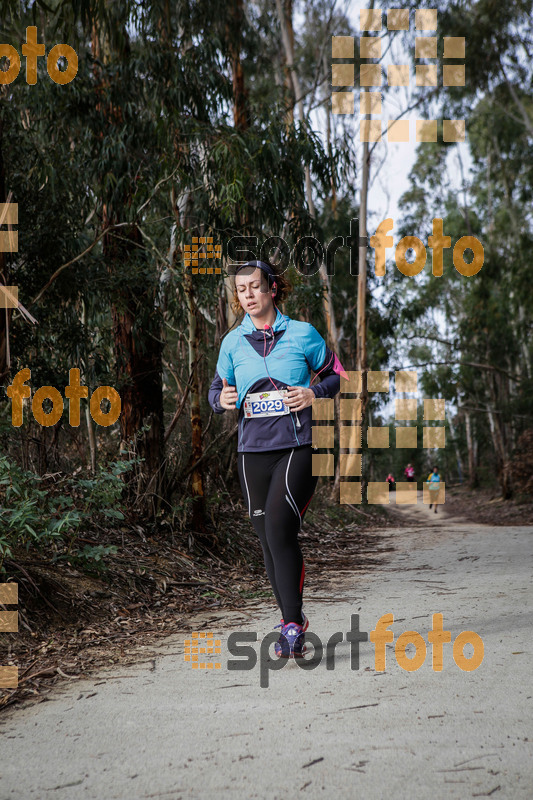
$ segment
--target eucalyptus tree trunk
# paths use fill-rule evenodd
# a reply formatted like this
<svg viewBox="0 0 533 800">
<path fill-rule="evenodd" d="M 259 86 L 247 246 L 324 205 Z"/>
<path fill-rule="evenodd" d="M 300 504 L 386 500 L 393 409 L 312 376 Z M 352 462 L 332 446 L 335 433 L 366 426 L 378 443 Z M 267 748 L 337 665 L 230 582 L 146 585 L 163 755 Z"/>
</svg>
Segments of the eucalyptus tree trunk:
<svg viewBox="0 0 533 800">
<path fill-rule="evenodd" d="M 246 130 L 249 125 L 249 119 L 247 97 L 247 90 L 245 84 L 241 55 L 242 30 L 244 18 L 243 0 L 230 0 L 227 9 L 226 36 L 227 36 L 232 75 L 233 95 L 233 107 L 234 125 L 237 130 Z"/>
<path fill-rule="evenodd" d="M 243 0 L 230 0 L 227 10 L 226 31 L 232 76 L 233 98 L 233 116 L 235 129 L 241 134 L 249 128 L 250 117 L 248 103 L 248 92 L 245 81 L 241 57 L 244 15 Z M 220 324 L 222 333 L 233 326 L 237 317 L 232 307 L 234 279 L 227 271 L 227 260 L 223 262 L 224 284 L 224 289 L 220 296 L 225 297 L 224 325 Z M 244 234 L 248 233 L 249 216 L 246 211 L 238 220 L 238 228 Z M 234 426 L 230 414 L 224 414 L 224 424 L 227 428 Z"/>
<path fill-rule="evenodd" d="M 185 291 L 187 299 L 188 334 L 188 351 L 189 373 L 191 377 L 190 400 L 191 444 L 191 460 L 194 465 L 199 461 L 203 452 L 202 423 L 201 414 L 198 361 L 199 357 L 198 314 L 196 303 L 193 278 L 187 269 L 184 275 Z M 203 473 L 201 466 L 196 466 L 191 473 L 191 488 L 193 500 L 193 526 L 195 531 L 204 533 L 205 527 L 204 514 L 205 506 Z"/>
<path fill-rule="evenodd" d="M 198 330 L 198 312 L 195 294 L 194 280 L 189 269 L 184 269 L 183 278 L 187 307 L 187 348 L 188 356 L 190 417 L 191 431 L 191 446 L 190 455 L 186 471 L 190 466 L 190 481 L 192 501 L 192 525 L 195 533 L 205 533 L 205 503 L 203 469 L 200 462 L 203 452 L 203 445 L 200 386 L 198 366 L 201 354 L 201 348 Z M 192 199 L 188 191 L 178 201 L 175 186 L 171 191 L 171 200 L 176 223 L 178 242 L 182 230 L 190 234 Z M 182 260 L 182 248 L 177 244 L 175 252 L 175 260 Z"/>
<path fill-rule="evenodd" d="M 370 163 L 370 158 L 368 142 L 364 141 L 363 146 L 362 176 L 359 215 L 359 267 L 357 297 L 356 334 L 356 370 L 361 372 L 362 380 L 360 397 L 361 401 L 361 418 L 360 423 L 363 433 L 363 440 L 366 434 L 366 414 L 368 403 L 368 396 L 367 379 L 368 373 L 367 350 L 366 303 L 367 277 L 367 254 L 366 250 L 367 232 L 367 205 Z M 360 482 L 365 484 L 364 471 Z"/>
<path fill-rule="evenodd" d="M 305 116 L 301 87 L 297 71 L 294 64 L 294 38 L 292 34 L 292 20 L 287 15 L 288 10 L 292 8 L 290 1 L 285 3 L 285 8 L 282 8 L 281 0 L 276 0 L 276 5 L 281 28 L 282 38 L 287 64 L 292 81 L 293 91 L 302 127 L 307 127 L 307 122 Z M 329 344 L 338 353 L 338 338 L 330 282 L 325 263 L 321 261 L 319 273 L 323 291 L 323 307 L 327 327 Z M 316 212 L 313 198 L 311 174 L 309 165 L 305 165 L 305 175 L 306 197 L 311 218 L 316 219 Z"/>
<path fill-rule="evenodd" d="M 366 303 L 367 281 L 367 227 L 368 197 L 370 166 L 370 158 L 369 141 L 363 141 L 361 186 L 359 213 L 359 265 L 357 297 L 356 336 L 356 370 L 360 371 L 362 376 L 361 407 L 361 425 L 365 436 L 365 423 L 368 400 L 367 378 L 368 372 L 367 345 Z M 374 9 L 374 0 L 369 3 L 369 10 Z M 365 484 L 364 476 L 361 483 Z"/>
<path fill-rule="evenodd" d="M 502 429 L 497 415 L 490 406 L 488 410 L 489 425 L 494 447 L 498 461 L 498 470 L 499 478 L 503 499 L 509 499 L 512 495 L 511 478 L 509 460 L 504 441 Z"/>
<path fill-rule="evenodd" d="M 289 58 L 288 52 L 293 53 L 294 49 L 293 10 L 293 4 L 292 0 L 283 0 L 283 6 L 276 2 L 278 15 L 282 29 L 282 36 L 285 30 L 287 38 L 287 43 L 284 42 L 285 69 L 284 72 L 284 83 L 288 93 L 296 101 L 297 96 L 294 91 L 294 85 L 292 73 L 292 59 Z M 286 116 L 286 124 L 288 128 L 294 124 L 294 102 L 287 105 Z"/>
<path fill-rule="evenodd" d="M 472 489 L 477 488 L 479 484 L 476 465 L 476 456 L 472 433 L 471 415 L 469 411 L 465 411 L 465 426 L 467 447 L 468 459 L 468 486 Z"/>
<path fill-rule="evenodd" d="M 282 39 L 287 65 L 292 83 L 294 99 L 298 109 L 299 118 L 303 128 L 307 127 L 307 122 L 305 116 L 301 86 L 297 70 L 294 64 L 294 40 L 292 22 L 292 0 L 285 0 L 283 8 L 280 0 L 276 0 L 276 6 L 281 29 Z M 319 275 L 322 288 L 323 310 L 326 324 L 328 344 L 332 350 L 339 354 L 338 332 L 336 324 L 330 280 L 325 263 L 322 259 L 319 268 Z M 309 165 L 305 165 L 305 175 L 306 197 L 311 218 L 316 219 L 316 212 L 313 198 L 311 174 Z M 332 492 L 336 493 L 340 478 L 338 463 Z M 336 397 L 336 420 L 339 416 L 339 399 Z"/>
<path fill-rule="evenodd" d="M 111 305 L 115 359 L 118 382 L 117 389 L 121 397 L 120 434 L 120 452 L 124 458 L 138 457 L 143 460 L 125 476 L 126 493 L 145 517 L 153 520 L 165 495 L 164 462 L 161 327 L 159 314 L 155 307 L 155 297 L 147 292 L 145 279 L 140 278 L 136 286 L 121 286 L 124 269 L 142 244 L 140 231 L 135 223 L 121 227 L 120 238 L 114 235 L 112 226 L 123 221 L 116 207 L 112 209 L 107 198 L 102 196 L 102 227 L 108 231 L 103 238 L 103 251 L 107 269 L 113 282 Z M 121 109 L 110 104 L 106 97 L 109 79 L 105 73 L 105 66 L 111 59 L 109 37 L 93 23 L 92 29 L 96 106 L 106 121 L 108 135 L 123 125 Z M 125 197 L 121 208 L 127 207 L 130 197 Z"/>
<path fill-rule="evenodd" d="M 85 416 L 87 428 L 89 446 L 90 460 L 89 466 L 92 473 L 96 474 L 97 458 L 97 446 L 96 439 L 95 424 L 90 413 L 89 401 L 85 402 Z M 86 304 L 82 297 L 82 321 L 84 336 L 84 351 L 86 362 L 88 358 L 88 341 L 87 328 L 88 322 Z M 87 363 L 85 363 L 85 370 L 81 377 L 81 383 L 87 385 Z"/>
<path fill-rule="evenodd" d="M 460 482 L 462 485 L 464 471 L 463 462 L 460 451 L 459 445 L 457 439 L 457 430 L 456 425 L 450 413 L 448 413 L 447 416 L 450 431 L 452 438 L 458 469 Z"/>
<path fill-rule="evenodd" d="M 9 332 L 13 308 L 0 308 L 0 382 L 4 382 L 8 378 L 10 370 L 9 339 Z M 3 143 L 4 121 L 0 117 L 0 203 L 5 203 L 7 199 L 6 180 L 3 156 Z M 6 253 L 0 251 L 0 285 L 10 285 L 10 281 L 7 266 L 7 262 Z M 7 86 L 0 86 L 0 98 L 7 93 Z"/>
<path fill-rule="evenodd" d="M 326 140 L 327 152 L 330 163 L 330 169 L 332 166 L 331 126 L 331 113 L 330 104 L 326 96 L 324 106 L 326 117 Z M 331 208 L 334 219 L 338 219 L 337 200 L 337 192 L 333 170 L 331 169 L 331 177 L 330 181 L 331 189 Z M 325 51 L 323 59 L 323 66 L 325 82 L 325 95 L 329 94 L 328 88 L 329 84 L 327 77 L 329 76 L 330 64 L 330 59 Z"/>
</svg>

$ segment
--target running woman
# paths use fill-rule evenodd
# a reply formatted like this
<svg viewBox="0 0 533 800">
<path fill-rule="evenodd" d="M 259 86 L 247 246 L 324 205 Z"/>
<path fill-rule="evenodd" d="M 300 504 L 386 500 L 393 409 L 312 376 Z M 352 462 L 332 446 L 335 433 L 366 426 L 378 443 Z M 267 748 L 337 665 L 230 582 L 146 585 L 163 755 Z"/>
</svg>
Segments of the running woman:
<svg viewBox="0 0 533 800">
<path fill-rule="evenodd" d="M 407 481 L 409 482 L 413 482 L 415 477 L 415 471 L 412 465 L 409 463 L 405 469 L 404 472 Z"/>
<path fill-rule="evenodd" d="M 238 408 L 238 471 L 245 504 L 262 547 L 266 571 L 282 616 L 280 637 L 275 646 L 275 655 L 286 658 L 303 656 L 305 649 L 305 631 L 310 623 L 301 609 L 305 570 L 298 538 L 304 516 L 315 490 L 318 478 L 312 474 L 312 403 L 315 398 L 334 397 L 340 389 L 340 375 L 347 377 L 338 359 L 311 324 L 292 319 L 281 313 L 276 304 L 287 296 L 288 286 L 282 274 L 278 275 L 268 262 L 252 261 L 238 267 L 235 274 L 234 307 L 243 309 L 245 315 L 240 325 L 226 335 L 222 341 L 214 377 L 208 394 L 209 402 L 216 414 Z M 311 368 L 322 380 L 310 387 Z"/>
</svg>

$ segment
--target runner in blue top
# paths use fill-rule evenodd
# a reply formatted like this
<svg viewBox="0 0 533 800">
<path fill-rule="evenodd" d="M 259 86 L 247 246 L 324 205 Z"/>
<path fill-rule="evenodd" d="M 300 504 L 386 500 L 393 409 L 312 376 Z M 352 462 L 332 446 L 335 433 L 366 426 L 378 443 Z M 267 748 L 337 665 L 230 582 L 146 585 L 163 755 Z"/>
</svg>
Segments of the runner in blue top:
<svg viewBox="0 0 533 800">
<path fill-rule="evenodd" d="M 431 510 L 433 504 L 434 506 L 434 513 L 437 513 L 437 505 L 438 495 L 440 488 L 440 482 L 441 480 L 438 468 L 437 466 L 433 466 L 433 470 L 429 475 L 427 480 L 429 491 L 429 498 L 433 501 L 429 505 L 429 509 Z"/>
<path fill-rule="evenodd" d="M 282 615 L 280 640 L 275 645 L 276 655 L 283 657 L 301 657 L 305 651 L 304 633 L 309 623 L 302 611 L 302 598 L 305 570 L 298 538 L 305 512 L 315 491 L 318 477 L 312 475 L 312 401 L 318 397 L 333 397 L 340 389 L 340 375 L 347 377 L 338 359 L 311 324 L 291 319 L 278 310 L 275 300 L 283 300 L 288 288 L 284 279 L 265 261 L 252 261 L 238 267 L 235 278 L 235 299 L 246 313 L 240 325 L 225 336 L 221 345 L 215 375 L 208 394 L 210 404 L 216 413 L 238 408 L 238 469 L 241 486 L 248 513 L 261 542 L 267 574 Z M 311 387 L 311 369 L 322 379 Z"/>
</svg>

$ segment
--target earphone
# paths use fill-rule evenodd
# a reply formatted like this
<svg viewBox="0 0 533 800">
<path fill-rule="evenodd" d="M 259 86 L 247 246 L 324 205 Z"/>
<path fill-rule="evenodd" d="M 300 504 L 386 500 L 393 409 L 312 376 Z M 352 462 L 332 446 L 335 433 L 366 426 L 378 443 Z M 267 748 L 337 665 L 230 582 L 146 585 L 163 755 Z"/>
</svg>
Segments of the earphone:
<svg viewBox="0 0 533 800">
<path fill-rule="evenodd" d="M 277 284 L 275 281 L 272 284 L 272 297 L 275 297 L 276 294 Z"/>
</svg>

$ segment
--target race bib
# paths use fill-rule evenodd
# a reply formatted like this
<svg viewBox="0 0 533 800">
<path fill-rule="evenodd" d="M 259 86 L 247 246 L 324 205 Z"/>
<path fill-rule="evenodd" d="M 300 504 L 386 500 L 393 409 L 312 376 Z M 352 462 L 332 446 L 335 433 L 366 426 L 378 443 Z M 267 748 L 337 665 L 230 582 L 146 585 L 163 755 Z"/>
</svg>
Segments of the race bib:
<svg viewBox="0 0 533 800">
<path fill-rule="evenodd" d="M 247 418 L 253 418 L 285 415 L 290 413 L 289 407 L 285 404 L 283 398 L 287 395 L 287 390 L 278 390 L 276 391 L 268 391 L 257 393 L 251 393 L 246 396 L 244 403 L 244 416 Z"/>
</svg>

